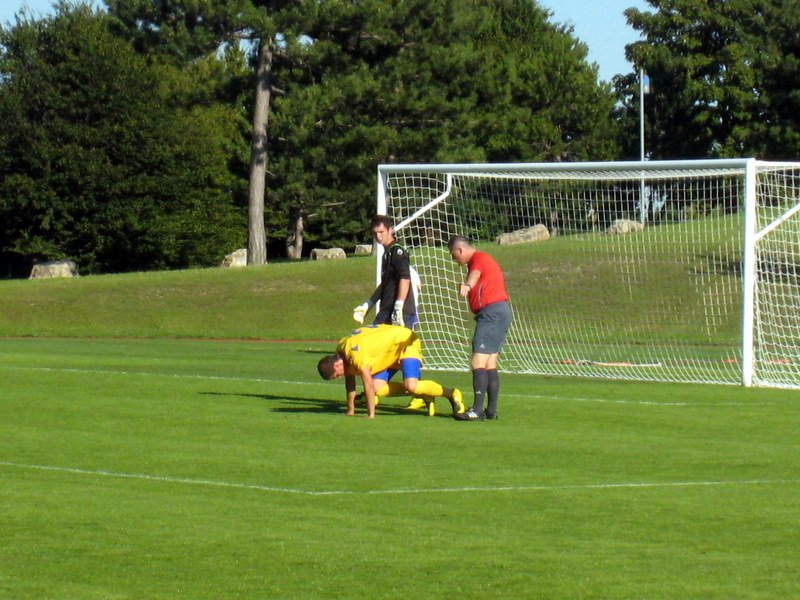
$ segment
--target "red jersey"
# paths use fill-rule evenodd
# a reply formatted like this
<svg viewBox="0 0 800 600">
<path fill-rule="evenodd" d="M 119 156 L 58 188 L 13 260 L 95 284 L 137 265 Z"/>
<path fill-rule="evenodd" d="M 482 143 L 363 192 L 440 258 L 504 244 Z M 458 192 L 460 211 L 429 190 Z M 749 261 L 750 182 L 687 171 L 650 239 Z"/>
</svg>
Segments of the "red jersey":
<svg viewBox="0 0 800 600">
<path fill-rule="evenodd" d="M 476 313 L 486 306 L 492 303 L 509 300 L 505 285 L 503 273 L 497 262 L 489 255 L 480 251 L 476 251 L 468 263 L 468 272 L 479 271 L 481 275 L 477 283 L 469 292 L 468 299 L 471 311 Z"/>
</svg>

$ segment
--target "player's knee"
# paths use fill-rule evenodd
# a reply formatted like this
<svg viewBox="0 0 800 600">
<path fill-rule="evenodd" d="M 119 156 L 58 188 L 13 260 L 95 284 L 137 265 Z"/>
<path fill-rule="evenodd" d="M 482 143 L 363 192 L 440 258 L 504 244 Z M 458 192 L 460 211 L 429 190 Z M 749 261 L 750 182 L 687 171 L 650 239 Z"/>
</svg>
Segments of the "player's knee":
<svg viewBox="0 0 800 600">
<path fill-rule="evenodd" d="M 496 367 L 498 355 L 497 353 L 493 354 L 473 353 L 471 360 L 471 369 L 487 369 Z"/>
<path fill-rule="evenodd" d="M 414 379 L 404 379 L 404 386 L 407 392 L 413 395 L 416 391 L 418 380 Z"/>
</svg>

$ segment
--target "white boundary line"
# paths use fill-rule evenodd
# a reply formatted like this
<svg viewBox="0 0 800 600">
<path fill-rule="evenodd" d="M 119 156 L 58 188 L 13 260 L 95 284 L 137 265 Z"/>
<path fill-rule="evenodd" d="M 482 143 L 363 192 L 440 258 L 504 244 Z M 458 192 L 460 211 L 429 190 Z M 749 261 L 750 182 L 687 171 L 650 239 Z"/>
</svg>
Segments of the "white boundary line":
<svg viewBox="0 0 800 600">
<path fill-rule="evenodd" d="M 477 486 L 444 487 L 440 488 L 410 488 L 355 490 L 311 490 L 201 479 L 108 471 L 0 461 L 0 466 L 23 469 L 93 476 L 190 485 L 308 496 L 387 495 L 403 495 L 436 493 L 441 494 L 476 492 L 580 491 L 595 490 L 673 488 L 729 486 L 777 485 L 800 484 L 800 479 L 763 479 L 724 481 L 720 480 L 657 482 L 628 482 L 585 484 L 539 485 Z"/>
<path fill-rule="evenodd" d="M 759 406 L 772 404 L 769 402 L 721 402 L 717 403 L 699 402 L 664 402 L 640 400 L 618 400 L 598 398 L 589 398 L 573 396 L 568 397 L 562 396 L 552 396 L 532 394 L 525 394 L 503 393 L 502 396 L 516 398 L 549 400 L 613 404 L 676 407 L 723 406 Z"/>
<path fill-rule="evenodd" d="M 106 375 L 141 376 L 204 380 L 251 382 L 292 385 L 300 385 L 331 386 L 330 382 L 317 382 L 282 380 L 253 377 L 242 377 L 165 373 L 142 371 L 109 370 L 99 369 L 56 367 L 45 367 L 10 365 L 0 364 L 0 369 L 63 373 L 84 373 Z M 600 398 L 571 397 L 528 394 L 504 393 L 503 397 L 557 401 L 577 402 L 668 407 L 727 406 L 759 406 L 772 404 L 768 402 L 725 402 L 715 403 L 693 402 L 663 402 L 640 400 L 616 400 Z"/>
</svg>

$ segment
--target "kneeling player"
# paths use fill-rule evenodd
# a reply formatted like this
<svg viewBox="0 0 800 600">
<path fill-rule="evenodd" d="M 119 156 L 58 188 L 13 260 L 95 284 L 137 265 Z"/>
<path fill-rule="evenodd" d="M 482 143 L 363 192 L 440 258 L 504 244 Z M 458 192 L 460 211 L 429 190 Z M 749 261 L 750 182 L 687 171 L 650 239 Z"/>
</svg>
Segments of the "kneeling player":
<svg viewBox="0 0 800 600">
<path fill-rule="evenodd" d="M 339 341 L 336 354 L 325 357 L 318 362 L 318 370 L 323 379 L 333 379 L 344 376 L 347 399 L 347 416 L 355 415 L 356 384 L 355 377 L 361 376 L 369 419 L 375 417 L 376 397 L 412 395 L 434 398 L 440 396 L 450 399 L 454 415 L 465 412 L 461 392 L 454 388 L 446 388 L 433 381 L 420 379 L 422 359 L 421 344 L 415 333 L 406 327 L 387 325 L 361 327 Z M 398 370 L 403 372 L 403 384 L 394 383 L 389 380 Z"/>
</svg>

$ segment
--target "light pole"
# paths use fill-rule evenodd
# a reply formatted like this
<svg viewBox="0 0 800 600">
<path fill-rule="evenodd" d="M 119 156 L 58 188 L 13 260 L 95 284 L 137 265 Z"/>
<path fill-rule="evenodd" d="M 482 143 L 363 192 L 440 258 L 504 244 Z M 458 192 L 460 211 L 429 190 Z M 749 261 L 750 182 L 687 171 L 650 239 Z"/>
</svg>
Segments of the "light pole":
<svg viewBox="0 0 800 600">
<path fill-rule="evenodd" d="M 645 157 L 645 139 L 644 116 L 644 70 L 640 67 L 639 74 L 639 103 L 640 135 L 640 161 L 644 163 Z M 640 222 L 644 225 L 647 215 L 646 189 L 643 171 L 640 181 Z"/>
<path fill-rule="evenodd" d="M 644 78 L 645 76 L 643 68 L 640 68 L 639 73 L 639 96 L 640 130 L 640 160 L 645 161 L 645 137 L 644 114 L 644 101 L 645 87 Z"/>
</svg>

